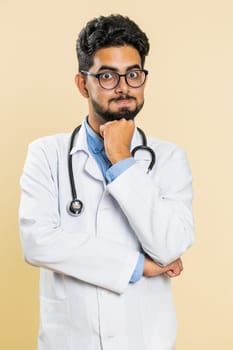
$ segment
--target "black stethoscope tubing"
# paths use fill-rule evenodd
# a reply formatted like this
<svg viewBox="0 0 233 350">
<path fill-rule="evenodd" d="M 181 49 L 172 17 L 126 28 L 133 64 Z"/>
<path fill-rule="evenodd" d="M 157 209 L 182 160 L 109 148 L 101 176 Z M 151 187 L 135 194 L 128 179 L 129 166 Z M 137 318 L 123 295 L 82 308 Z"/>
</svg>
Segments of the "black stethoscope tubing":
<svg viewBox="0 0 233 350">
<path fill-rule="evenodd" d="M 78 216 L 81 212 L 83 208 L 83 204 L 82 201 L 77 198 L 77 194 L 75 184 L 73 170 L 72 160 L 72 156 L 71 151 L 73 147 L 75 138 L 79 131 L 81 127 L 81 125 L 77 126 L 72 133 L 70 141 L 69 151 L 68 156 L 68 170 L 72 199 L 67 205 L 67 210 L 70 215 L 74 216 Z M 152 148 L 150 148 L 147 144 L 147 139 L 145 134 L 142 129 L 141 129 L 137 127 L 137 129 L 141 136 L 142 140 L 142 145 L 136 146 L 131 152 L 131 153 L 134 158 L 135 153 L 139 150 L 144 150 L 150 153 L 151 159 L 150 163 L 148 167 L 147 173 L 149 173 L 155 165 L 156 159 L 155 153 Z"/>
</svg>

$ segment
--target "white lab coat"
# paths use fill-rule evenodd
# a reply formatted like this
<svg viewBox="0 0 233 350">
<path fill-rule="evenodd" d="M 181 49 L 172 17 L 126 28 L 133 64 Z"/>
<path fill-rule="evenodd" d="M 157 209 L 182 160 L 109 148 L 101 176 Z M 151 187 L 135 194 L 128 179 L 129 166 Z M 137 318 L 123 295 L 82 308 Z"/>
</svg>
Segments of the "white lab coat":
<svg viewBox="0 0 233 350">
<path fill-rule="evenodd" d="M 62 134 L 45 137 L 35 141 L 30 145 L 21 181 L 22 194 L 20 208 L 20 221 L 21 239 L 26 261 L 33 265 L 41 267 L 40 292 L 40 311 L 41 319 L 38 343 L 38 350 L 169 350 L 174 349 L 176 334 L 176 321 L 171 292 L 170 279 L 163 275 L 150 278 L 144 276 L 135 284 L 129 283 L 141 249 L 153 259 L 161 264 L 167 264 L 180 256 L 193 243 L 193 227 L 191 203 L 192 199 L 191 174 L 184 152 L 174 145 L 150 138 L 149 143 L 156 153 L 156 165 L 148 175 L 147 169 L 150 158 L 149 152 L 140 151 L 136 153 L 136 163 L 107 186 L 97 164 L 89 152 L 86 140 L 85 127 L 82 127 L 72 149 L 74 174 L 78 196 L 84 203 L 84 210 L 80 216 L 72 217 L 67 213 L 66 206 L 71 199 L 67 165 L 67 157 L 70 134 Z M 140 135 L 135 130 L 132 146 L 141 144 Z"/>
</svg>

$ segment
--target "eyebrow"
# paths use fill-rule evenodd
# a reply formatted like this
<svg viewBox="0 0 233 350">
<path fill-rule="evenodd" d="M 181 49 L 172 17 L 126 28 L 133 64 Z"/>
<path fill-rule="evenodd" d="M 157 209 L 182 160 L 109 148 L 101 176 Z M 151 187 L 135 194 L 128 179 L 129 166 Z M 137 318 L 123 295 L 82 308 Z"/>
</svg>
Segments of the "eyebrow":
<svg viewBox="0 0 233 350">
<path fill-rule="evenodd" d="M 114 67 L 106 65 L 102 65 L 98 70 L 98 72 L 104 70 L 108 70 L 116 72 L 118 72 L 118 69 Z M 140 65 L 139 64 L 135 64 L 133 65 L 132 65 L 126 68 L 126 72 L 131 70 L 134 69 L 141 69 Z"/>
</svg>

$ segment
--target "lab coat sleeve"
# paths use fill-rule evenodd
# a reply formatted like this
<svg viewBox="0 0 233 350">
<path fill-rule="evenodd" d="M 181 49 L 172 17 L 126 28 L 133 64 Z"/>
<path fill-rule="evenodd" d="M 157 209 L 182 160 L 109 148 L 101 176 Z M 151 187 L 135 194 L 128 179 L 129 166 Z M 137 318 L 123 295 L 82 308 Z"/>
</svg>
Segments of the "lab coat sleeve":
<svg viewBox="0 0 233 350">
<path fill-rule="evenodd" d="M 192 177 L 188 162 L 184 151 L 175 146 L 170 148 L 163 160 L 158 158 L 158 164 L 148 175 L 145 170 L 145 166 L 141 166 L 140 161 L 133 165 L 112 182 L 108 186 L 108 190 L 117 201 L 127 217 L 130 224 L 141 244 L 143 250 L 147 254 L 155 261 L 163 265 L 170 263 L 179 257 L 192 245 L 194 237 L 192 210 Z"/>
<path fill-rule="evenodd" d="M 139 252 L 138 252 L 113 241 L 98 237 L 88 232 L 79 232 L 76 234 L 64 231 L 61 226 L 60 222 L 58 192 L 55 178 L 56 174 L 53 169 L 55 162 L 52 164 L 40 142 L 35 142 L 30 145 L 28 153 L 20 183 L 22 192 L 19 213 L 21 240 L 25 258 L 27 262 L 33 265 L 53 270 L 73 277 L 94 285 L 105 288 L 117 293 L 122 293 L 127 287 L 130 279 L 138 260 Z"/>
</svg>

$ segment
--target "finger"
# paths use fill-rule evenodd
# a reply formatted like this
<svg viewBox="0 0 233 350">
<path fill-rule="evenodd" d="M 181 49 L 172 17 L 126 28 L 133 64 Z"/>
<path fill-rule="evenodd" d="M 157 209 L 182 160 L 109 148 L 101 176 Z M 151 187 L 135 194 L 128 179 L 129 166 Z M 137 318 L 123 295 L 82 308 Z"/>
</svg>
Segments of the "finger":
<svg viewBox="0 0 233 350">
<path fill-rule="evenodd" d="M 182 269 L 182 264 L 181 262 L 177 260 L 173 265 L 171 269 L 169 271 L 170 274 L 172 271 L 173 275 L 173 276 L 177 276 L 181 274 L 183 267 Z"/>
<path fill-rule="evenodd" d="M 175 276 L 174 272 L 170 270 L 171 271 L 167 271 L 166 274 L 167 276 L 171 278 L 174 277 L 175 277 Z"/>
<path fill-rule="evenodd" d="M 166 275 L 171 278 L 173 278 L 179 275 L 181 273 L 176 273 L 175 271 L 171 270 L 170 270 L 166 272 Z"/>
<path fill-rule="evenodd" d="M 173 272 L 176 276 L 180 275 L 181 271 L 178 265 L 177 266 L 173 271 Z"/>
<path fill-rule="evenodd" d="M 105 124 L 101 125 L 100 124 L 99 131 L 100 135 L 103 139 L 104 138 Z"/>
<path fill-rule="evenodd" d="M 118 121 L 111 121 L 107 122 L 99 126 L 99 131 L 101 136 L 104 137 L 105 132 L 114 125 L 116 125 L 117 122 L 120 122 Z"/>
<path fill-rule="evenodd" d="M 181 259 L 180 258 L 178 263 L 179 265 L 180 271 L 183 271 L 183 264 Z"/>
<path fill-rule="evenodd" d="M 181 258 L 178 258 L 175 262 L 175 267 L 177 267 L 177 265 L 180 270 L 181 272 L 183 270 L 183 266 Z"/>
</svg>

